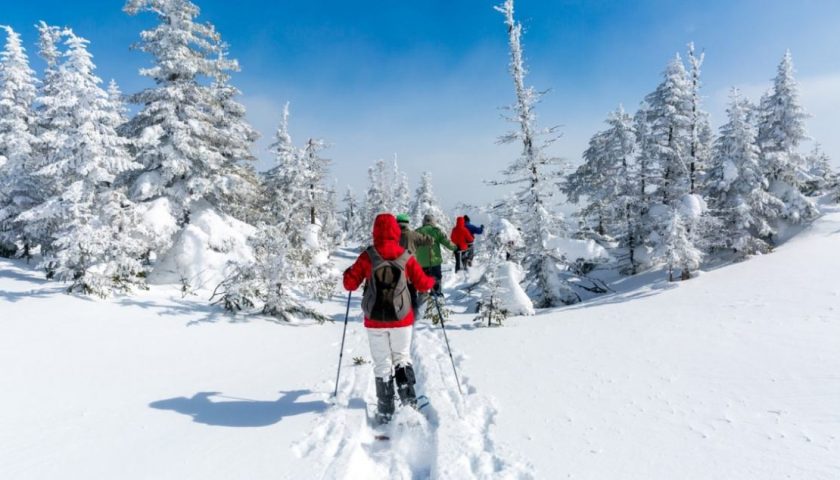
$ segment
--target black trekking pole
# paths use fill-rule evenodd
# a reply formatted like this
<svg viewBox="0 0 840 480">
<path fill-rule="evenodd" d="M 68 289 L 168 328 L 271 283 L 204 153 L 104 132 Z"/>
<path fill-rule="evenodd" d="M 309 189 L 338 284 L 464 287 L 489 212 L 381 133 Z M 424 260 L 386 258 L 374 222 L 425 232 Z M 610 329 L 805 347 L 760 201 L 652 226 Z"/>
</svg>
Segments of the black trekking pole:
<svg viewBox="0 0 840 480">
<path fill-rule="evenodd" d="M 352 294 L 352 290 L 348 295 L 345 319 L 340 350 L 340 353 L 338 366 L 335 389 L 333 397 L 337 397 L 337 393 L 339 381 L 342 360 L 343 358 L 343 349 L 345 341 L 346 331 L 349 317 L 349 313 Z"/>
<path fill-rule="evenodd" d="M 459 394 L 463 395 L 460 384 L 451 349 L 448 341 L 448 337 L 446 333 L 444 322 L 444 318 L 438 301 L 438 295 L 434 295 L 434 302 L 438 313 L 441 326 L 444 336 L 447 348 L 453 368 L 453 370 L 458 388 Z"/>
</svg>

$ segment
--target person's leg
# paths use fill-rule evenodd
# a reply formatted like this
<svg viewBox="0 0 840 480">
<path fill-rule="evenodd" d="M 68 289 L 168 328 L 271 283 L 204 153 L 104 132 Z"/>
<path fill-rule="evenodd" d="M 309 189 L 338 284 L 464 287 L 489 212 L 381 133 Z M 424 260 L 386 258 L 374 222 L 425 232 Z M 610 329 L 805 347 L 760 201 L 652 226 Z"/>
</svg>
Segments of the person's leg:
<svg viewBox="0 0 840 480">
<path fill-rule="evenodd" d="M 414 386 L 416 381 L 410 355 L 410 349 L 413 329 L 410 326 L 391 329 L 390 339 L 392 356 L 392 361 L 395 366 L 395 378 L 397 385 L 397 390 L 402 404 L 407 405 L 416 406 L 417 400 Z"/>
<path fill-rule="evenodd" d="M 419 318 L 419 302 L 418 293 L 416 289 L 413 284 L 409 283 L 408 288 L 411 300 L 412 309 L 414 314 L 415 319 Z"/>
<path fill-rule="evenodd" d="M 375 378 L 377 398 L 378 402 L 377 407 L 377 417 L 379 422 L 383 423 L 387 423 L 394 411 L 394 385 L 392 373 L 392 359 L 389 335 L 389 329 L 371 329 L 367 329 Z"/>
<path fill-rule="evenodd" d="M 430 272 L 429 275 L 435 279 L 435 285 L 433 291 L 436 295 L 440 295 L 442 292 L 442 269 L 441 265 L 437 265 L 429 268 Z"/>
<path fill-rule="evenodd" d="M 454 252 L 455 256 L 456 263 L 455 267 L 455 271 L 456 273 L 460 271 L 461 267 L 462 256 L 462 252 L 461 250 L 457 250 Z"/>
</svg>

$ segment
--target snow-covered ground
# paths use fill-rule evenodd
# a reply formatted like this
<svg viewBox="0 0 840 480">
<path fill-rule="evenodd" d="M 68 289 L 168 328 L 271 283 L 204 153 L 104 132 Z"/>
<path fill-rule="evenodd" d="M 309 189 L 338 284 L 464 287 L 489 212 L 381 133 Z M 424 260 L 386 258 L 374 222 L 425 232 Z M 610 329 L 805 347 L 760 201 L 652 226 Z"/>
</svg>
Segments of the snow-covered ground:
<svg viewBox="0 0 840 480">
<path fill-rule="evenodd" d="M 331 401 L 344 309 L 343 296 L 322 307 L 337 323 L 291 326 L 254 318 L 230 317 L 208 305 L 204 296 L 181 298 L 176 287 L 157 286 L 132 298 L 101 301 L 63 295 L 61 285 L 45 282 L 19 262 L 0 262 L 0 479 L 146 479 L 461 478 L 840 479 L 840 212 L 832 211 L 772 254 L 705 273 L 686 283 L 668 284 L 661 273 L 648 273 L 612 286 L 619 292 L 576 306 L 511 319 L 501 328 L 476 327 L 457 302 L 449 306 L 456 312 L 448 330 L 465 396 L 459 396 L 440 328 L 418 324 L 414 350 L 421 390 L 432 399 L 427 421 L 415 429 L 394 431 L 391 443 L 376 441 L 365 417 L 365 404 L 374 398 L 370 365 L 353 366 L 353 357 L 370 358 L 354 300 L 338 398 Z"/>
</svg>

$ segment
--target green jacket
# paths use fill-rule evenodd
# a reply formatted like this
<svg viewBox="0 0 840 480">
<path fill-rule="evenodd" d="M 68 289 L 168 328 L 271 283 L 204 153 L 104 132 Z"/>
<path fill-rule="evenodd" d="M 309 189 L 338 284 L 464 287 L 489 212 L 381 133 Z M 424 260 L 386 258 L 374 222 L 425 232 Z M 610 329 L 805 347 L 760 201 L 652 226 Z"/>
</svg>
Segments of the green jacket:
<svg viewBox="0 0 840 480">
<path fill-rule="evenodd" d="M 442 258 L 440 246 L 442 245 L 450 250 L 455 251 L 456 247 L 442 231 L 436 225 L 425 225 L 415 231 L 419 232 L 433 238 L 435 242 L 430 246 L 418 246 L 414 256 L 422 268 L 424 268 L 442 265 Z"/>
</svg>

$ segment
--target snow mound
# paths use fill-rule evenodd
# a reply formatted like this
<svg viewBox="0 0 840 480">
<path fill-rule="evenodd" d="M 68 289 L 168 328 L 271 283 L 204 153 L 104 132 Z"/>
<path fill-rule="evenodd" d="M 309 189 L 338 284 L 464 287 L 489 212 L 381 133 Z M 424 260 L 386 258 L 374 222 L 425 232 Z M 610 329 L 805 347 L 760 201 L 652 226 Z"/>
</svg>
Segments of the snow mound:
<svg viewBox="0 0 840 480">
<path fill-rule="evenodd" d="M 679 212 L 683 217 L 691 219 L 696 219 L 702 216 L 707 210 L 707 203 L 700 195 L 694 194 L 689 194 L 682 197 L 678 205 Z"/>
<path fill-rule="evenodd" d="M 172 208 L 169 200 L 165 198 L 160 198 L 152 201 L 136 203 L 136 208 L 141 225 L 139 229 L 142 232 L 147 244 L 153 249 L 152 260 L 161 252 L 166 250 L 170 247 L 172 238 L 178 231 L 177 219 L 171 214 Z"/>
<path fill-rule="evenodd" d="M 610 256 L 606 249 L 591 239 L 572 239 L 553 236 L 549 236 L 546 242 L 548 248 L 554 250 L 560 255 L 565 256 L 567 260 L 574 261 L 580 259 L 591 261 L 605 261 L 610 259 Z"/>
<path fill-rule="evenodd" d="M 517 246 L 517 247 L 523 245 L 522 232 L 511 223 L 511 222 L 506 219 L 499 219 L 494 221 L 491 227 L 491 231 L 498 239 L 499 243 L 506 245 Z"/>
<path fill-rule="evenodd" d="M 535 315 L 533 303 L 522 288 L 521 284 L 525 277 L 522 267 L 515 263 L 509 261 L 499 264 L 496 270 L 496 277 L 499 285 L 498 294 L 498 299 L 502 308 L 507 310 L 510 315 Z"/>
<path fill-rule="evenodd" d="M 226 277 L 230 262 L 244 263 L 253 260 L 253 252 L 246 242 L 255 231 L 254 227 L 219 212 L 206 203 L 197 205 L 191 216 L 191 222 L 185 226 L 176 239 L 174 244 L 155 267 L 149 279 L 150 284 L 185 284 L 191 289 L 212 289 Z"/>
</svg>

